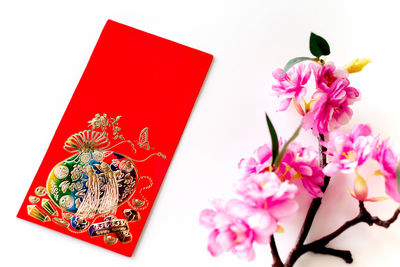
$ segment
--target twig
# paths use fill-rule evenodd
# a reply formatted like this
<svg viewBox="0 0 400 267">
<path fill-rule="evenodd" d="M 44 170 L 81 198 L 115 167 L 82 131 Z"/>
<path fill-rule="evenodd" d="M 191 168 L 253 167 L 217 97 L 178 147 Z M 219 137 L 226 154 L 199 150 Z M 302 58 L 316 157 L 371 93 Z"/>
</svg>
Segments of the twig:
<svg viewBox="0 0 400 267">
<path fill-rule="evenodd" d="M 389 219 L 385 221 L 380 220 L 379 218 L 375 216 L 371 218 L 374 224 L 382 227 L 387 228 L 394 222 L 396 221 L 400 213 L 400 210 L 398 209 L 396 209 L 396 210 L 392 217 Z"/>
<path fill-rule="evenodd" d="M 326 154 L 327 148 L 321 144 L 325 141 L 324 136 L 323 134 L 319 134 L 318 140 L 319 142 L 319 155 L 320 165 L 322 168 L 326 166 L 327 165 L 327 161 Z M 324 186 L 321 188 L 322 192 L 325 192 L 328 186 L 330 181 L 330 177 L 329 176 L 325 176 L 324 179 Z"/>
<path fill-rule="evenodd" d="M 283 264 L 278 252 L 275 241 L 274 235 L 272 235 L 271 238 L 270 242 L 271 252 L 274 261 L 273 262 L 272 267 L 283 267 Z"/>
<path fill-rule="evenodd" d="M 400 213 L 400 209 L 396 209 L 396 210 L 391 218 L 387 220 L 381 220 L 378 216 L 373 216 L 365 209 L 364 202 L 360 201 L 359 204 L 360 211 L 358 215 L 354 218 L 346 222 L 336 230 L 322 238 L 305 245 L 301 249 L 298 253 L 298 257 L 305 253 L 309 251 L 316 253 L 323 254 L 327 254 L 339 257 L 346 261 L 347 263 L 351 263 L 352 259 L 350 251 L 346 252 L 341 250 L 335 250 L 325 247 L 329 242 L 351 227 L 357 224 L 362 222 L 366 223 L 370 226 L 375 225 L 387 228 L 394 222 L 396 221 Z"/>
<path fill-rule="evenodd" d="M 299 235 L 296 245 L 289 254 L 288 258 L 284 266 L 292 266 L 295 262 L 302 254 L 302 248 L 305 241 L 311 228 L 313 221 L 322 201 L 322 198 L 314 198 L 311 203 L 304 221 L 301 229 Z M 319 137 L 319 150 L 320 166 L 325 167 L 327 163 L 326 154 L 326 148 L 320 143 L 324 141 L 324 135 L 320 134 Z M 322 192 L 325 192 L 330 180 L 330 177 L 326 176 L 324 178 L 324 184 L 321 188 Z"/>
<path fill-rule="evenodd" d="M 324 246 L 328 244 L 332 240 L 349 228 L 361 222 L 364 222 L 371 226 L 374 224 L 382 227 L 387 228 L 397 219 L 400 213 L 400 209 L 396 209 L 396 210 L 391 218 L 387 220 L 382 220 L 376 216 L 372 216 L 366 209 L 364 205 L 364 202 L 360 201 L 359 204 L 360 211 L 358 215 L 353 219 L 346 222 L 340 227 L 336 230 L 330 234 L 305 246 L 308 247 L 317 245 L 318 246 Z"/>
<path fill-rule="evenodd" d="M 310 252 L 318 253 L 319 254 L 330 255 L 335 256 L 341 258 L 347 263 L 352 263 L 353 261 L 352 255 L 350 251 L 348 250 L 339 250 L 331 248 L 325 247 L 312 247 L 314 248 L 310 249 Z"/>
</svg>

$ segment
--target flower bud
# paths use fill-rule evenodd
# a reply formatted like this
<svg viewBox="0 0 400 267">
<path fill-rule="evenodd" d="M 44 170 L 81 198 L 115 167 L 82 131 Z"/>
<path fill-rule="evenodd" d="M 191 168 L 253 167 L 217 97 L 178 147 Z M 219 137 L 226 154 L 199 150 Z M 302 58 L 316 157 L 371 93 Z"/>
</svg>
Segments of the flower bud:
<svg viewBox="0 0 400 267">
<path fill-rule="evenodd" d="M 361 71 L 365 66 L 371 62 L 371 59 L 356 59 L 345 65 L 345 70 L 346 68 L 349 73 L 353 73 Z"/>
<path fill-rule="evenodd" d="M 368 195 L 368 189 L 367 184 L 364 178 L 358 174 L 357 173 L 356 178 L 354 181 L 354 192 L 355 198 L 361 201 L 367 200 L 366 199 Z"/>
</svg>

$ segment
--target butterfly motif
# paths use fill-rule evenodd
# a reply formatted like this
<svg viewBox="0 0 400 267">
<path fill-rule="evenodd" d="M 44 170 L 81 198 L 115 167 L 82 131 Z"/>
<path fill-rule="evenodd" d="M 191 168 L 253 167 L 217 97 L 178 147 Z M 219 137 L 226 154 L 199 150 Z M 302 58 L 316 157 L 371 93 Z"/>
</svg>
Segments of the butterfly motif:
<svg viewBox="0 0 400 267">
<path fill-rule="evenodd" d="M 150 147 L 148 139 L 148 127 L 145 128 L 141 130 L 138 141 L 135 142 L 140 146 L 138 147 L 140 147 L 147 150 L 150 150 Z"/>
</svg>

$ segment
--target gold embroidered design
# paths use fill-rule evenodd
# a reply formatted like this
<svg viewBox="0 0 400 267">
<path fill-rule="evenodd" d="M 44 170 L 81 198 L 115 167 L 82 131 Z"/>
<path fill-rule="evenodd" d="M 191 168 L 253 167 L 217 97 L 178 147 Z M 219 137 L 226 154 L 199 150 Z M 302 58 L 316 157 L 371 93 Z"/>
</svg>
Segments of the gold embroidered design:
<svg viewBox="0 0 400 267">
<path fill-rule="evenodd" d="M 116 217 L 118 207 L 125 203 L 132 208 L 123 210 L 125 224 L 137 222 L 140 218 L 139 210 L 145 210 L 150 204 L 143 191 L 150 189 L 154 183 L 150 176 L 139 176 L 136 163 L 145 162 L 154 156 L 166 158 L 164 154 L 160 152 L 153 153 L 142 159 L 133 159 L 111 150 L 124 143 L 130 143 L 133 153 L 137 152 L 133 142 L 127 139 L 122 135 L 119 123 L 121 116 L 110 117 L 105 114 L 101 115 L 98 112 L 92 120 L 88 121 L 91 129 L 78 132 L 70 136 L 65 142 L 63 148 L 74 155 L 56 165 L 52 170 L 47 180 L 46 187 L 40 186 L 34 190 L 35 196 L 29 196 L 30 204 L 41 203 L 41 208 L 36 205 L 27 205 L 28 215 L 40 221 L 45 222 L 51 221 L 60 227 L 64 227 L 72 233 L 81 234 L 90 231 L 90 227 L 95 223 L 98 218 L 113 218 L 116 222 L 121 220 Z M 120 231 L 104 236 L 104 243 L 111 245 L 119 242 L 124 243 L 132 241 L 128 225 L 126 230 Z M 147 126 L 140 131 L 139 138 L 135 142 L 142 149 L 146 150 L 155 149 L 149 145 L 149 130 Z M 110 143 L 108 130 L 112 130 L 112 140 L 122 140 L 116 144 Z M 142 184 L 147 179 L 147 186 L 142 187 L 137 191 L 138 184 Z M 135 191 L 139 198 L 133 198 Z M 43 198 L 46 194 L 50 198 Z"/>
</svg>

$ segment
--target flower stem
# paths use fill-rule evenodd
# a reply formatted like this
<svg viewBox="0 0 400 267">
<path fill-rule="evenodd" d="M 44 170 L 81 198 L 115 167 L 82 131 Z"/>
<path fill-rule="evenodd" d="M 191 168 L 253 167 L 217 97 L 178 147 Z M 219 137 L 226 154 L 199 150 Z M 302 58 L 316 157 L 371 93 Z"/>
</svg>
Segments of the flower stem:
<svg viewBox="0 0 400 267">
<path fill-rule="evenodd" d="M 387 228 L 394 222 L 396 221 L 400 213 L 400 209 L 396 209 L 394 213 L 390 219 L 386 220 L 381 220 L 378 216 L 373 216 L 365 209 L 364 202 L 360 201 L 359 206 L 360 210 L 358 215 L 354 218 L 346 222 L 336 230 L 322 238 L 312 242 L 303 246 L 303 253 L 310 251 L 321 254 L 328 254 L 340 257 L 348 263 L 352 263 L 351 254 L 349 250 L 347 256 L 343 252 L 336 255 L 331 253 L 326 253 L 327 251 L 323 249 L 330 249 L 325 246 L 330 242 L 330 241 L 337 237 L 346 230 L 355 225 L 362 222 L 366 223 L 370 226 L 375 225 Z"/>
<path fill-rule="evenodd" d="M 343 259 L 347 263 L 352 263 L 353 260 L 351 252 L 347 250 L 339 250 L 331 248 L 326 247 L 327 244 L 348 229 L 362 222 L 366 223 L 370 226 L 375 225 L 387 228 L 394 222 L 397 220 L 400 214 L 400 210 L 396 209 L 392 217 L 387 220 L 381 220 L 378 216 L 373 216 L 365 209 L 364 202 L 360 201 L 359 204 L 359 214 L 351 220 L 346 222 L 335 231 L 317 240 L 307 244 L 302 245 L 298 247 L 294 250 L 292 254 L 293 256 L 288 259 L 284 266 L 292 266 L 300 256 L 307 252 L 312 252 L 320 254 L 329 255 L 335 256 Z"/>
<path fill-rule="evenodd" d="M 323 134 L 320 134 L 318 139 L 319 143 L 319 156 L 321 169 L 327 165 L 327 161 L 326 154 L 327 148 L 321 144 L 325 141 L 324 136 Z M 330 181 L 330 177 L 326 176 L 324 178 L 324 184 L 322 188 L 321 187 L 322 192 L 325 192 L 328 186 Z"/>
<path fill-rule="evenodd" d="M 381 227 L 388 228 L 398 217 L 400 213 L 400 209 L 396 209 L 393 215 L 390 219 L 386 220 L 382 220 L 376 216 L 372 216 L 366 209 L 364 205 L 364 202 L 360 201 L 359 206 L 360 210 L 358 215 L 353 219 L 346 222 L 340 227 L 336 230 L 330 234 L 305 246 L 308 247 L 317 245 L 318 246 L 324 246 L 328 244 L 332 240 L 349 228 L 361 222 L 364 222 L 371 226 L 374 224 Z"/>
<path fill-rule="evenodd" d="M 311 203 L 301 229 L 299 235 L 296 245 L 289 254 L 288 258 L 284 266 L 292 266 L 303 253 L 303 246 L 306 239 L 311 228 L 313 221 L 318 210 L 321 204 L 322 198 L 314 198 Z M 327 163 L 326 154 L 325 155 L 326 148 L 320 143 L 324 141 L 324 135 L 320 134 L 318 140 L 319 138 L 319 152 L 320 164 L 321 168 L 325 167 Z M 324 184 L 321 189 L 324 193 L 328 185 L 331 177 L 325 176 L 324 180 Z"/>
<path fill-rule="evenodd" d="M 278 252 L 275 241 L 274 235 L 271 236 L 270 245 L 271 249 L 271 253 L 273 257 L 274 263 L 273 261 L 272 267 L 283 267 L 283 264 Z"/>
<path fill-rule="evenodd" d="M 341 258 L 347 263 L 352 263 L 353 261 L 352 255 L 350 251 L 348 250 L 341 250 L 325 247 L 312 247 L 314 248 L 310 248 L 310 251 L 315 253 L 327 255 L 330 255 Z"/>
</svg>

